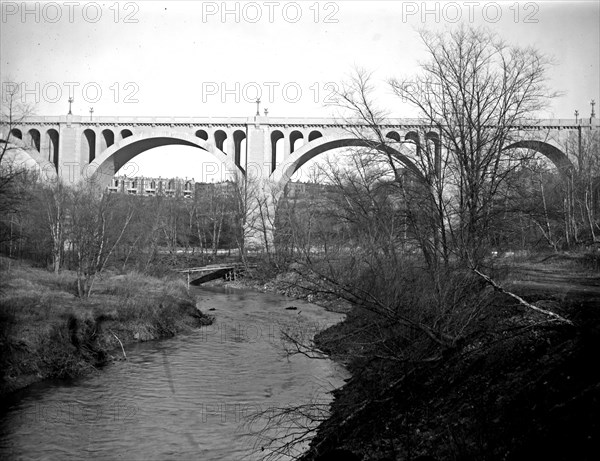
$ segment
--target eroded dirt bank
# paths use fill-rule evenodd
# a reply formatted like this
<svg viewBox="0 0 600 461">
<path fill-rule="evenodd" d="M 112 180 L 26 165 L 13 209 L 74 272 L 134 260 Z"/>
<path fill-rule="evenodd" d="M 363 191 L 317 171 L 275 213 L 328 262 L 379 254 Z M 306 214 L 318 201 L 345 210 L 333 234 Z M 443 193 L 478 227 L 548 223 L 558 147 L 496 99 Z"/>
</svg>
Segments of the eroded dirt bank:
<svg viewBox="0 0 600 461">
<path fill-rule="evenodd" d="M 522 264 L 512 268 L 506 287 L 533 303 L 560 313 L 575 322 L 575 327 L 548 322 L 546 318 L 522 307 L 506 296 L 498 294 L 492 307 L 480 320 L 482 329 L 459 348 L 436 361 L 420 363 L 403 363 L 377 358 L 375 351 L 362 346 L 373 338 L 358 333 L 369 315 L 355 307 L 345 321 L 320 334 L 317 339 L 321 348 L 346 362 L 354 377 L 336 393 L 331 418 L 321 425 L 310 450 L 301 460 L 355 459 L 360 460 L 402 460 L 425 459 L 450 460 L 596 460 L 600 454 L 600 369 L 597 358 L 600 347 L 600 278 L 598 272 L 587 270 L 567 258 L 555 258 L 541 262 Z"/>
</svg>

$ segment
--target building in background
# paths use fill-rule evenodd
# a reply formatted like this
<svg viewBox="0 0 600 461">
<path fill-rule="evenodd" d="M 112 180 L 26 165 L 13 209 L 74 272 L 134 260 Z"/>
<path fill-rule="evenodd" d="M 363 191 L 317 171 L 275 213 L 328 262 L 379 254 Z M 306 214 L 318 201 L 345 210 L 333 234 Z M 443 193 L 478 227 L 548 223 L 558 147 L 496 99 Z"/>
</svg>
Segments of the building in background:
<svg viewBox="0 0 600 461">
<path fill-rule="evenodd" d="M 131 178 L 124 176 L 115 176 L 108 187 L 108 192 L 123 193 L 133 195 L 149 196 L 160 195 L 175 197 L 182 197 L 189 198 L 193 197 L 196 189 L 196 184 L 193 178 L 153 178 L 139 177 Z"/>
</svg>

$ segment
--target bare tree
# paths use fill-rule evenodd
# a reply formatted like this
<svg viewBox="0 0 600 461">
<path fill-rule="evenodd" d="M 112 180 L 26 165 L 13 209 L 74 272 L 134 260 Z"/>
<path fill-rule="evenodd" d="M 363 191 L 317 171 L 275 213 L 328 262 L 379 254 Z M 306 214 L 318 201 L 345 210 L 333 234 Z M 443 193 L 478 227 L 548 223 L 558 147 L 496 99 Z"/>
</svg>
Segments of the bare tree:
<svg viewBox="0 0 600 461">
<path fill-rule="evenodd" d="M 212 244 L 212 253 L 215 258 L 217 255 L 220 244 L 222 231 L 226 217 L 226 207 L 227 209 L 226 197 L 218 187 L 219 186 L 212 186 L 207 192 L 207 196 L 201 197 L 205 203 L 204 211 L 205 209 L 204 218 L 208 221 L 206 224 L 206 232 L 209 236 Z"/>
<path fill-rule="evenodd" d="M 22 135 L 17 128 L 26 118 L 34 113 L 34 108 L 29 104 L 23 102 L 20 86 L 9 82 L 4 82 L 2 88 L 0 122 L 7 135 L 1 140 L 0 155 L 0 164 L 9 160 L 9 154 L 12 150 L 27 147 L 23 142 Z M 18 145 L 12 144 L 14 140 Z"/>
<path fill-rule="evenodd" d="M 234 205 L 232 214 L 234 230 L 234 238 L 240 252 L 240 256 L 244 264 L 248 264 L 247 255 L 249 247 L 258 246 L 261 238 L 258 234 L 260 216 L 258 199 L 260 191 L 258 179 L 242 175 L 241 173 L 237 173 L 232 183 L 233 191 L 233 199 Z"/>
<path fill-rule="evenodd" d="M 19 151 L 27 150 L 28 146 L 22 140 L 22 134 L 17 127 L 23 120 L 33 113 L 33 107 L 22 100 L 20 86 L 9 82 L 3 82 L 0 106 L 0 125 L 5 135 L 0 141 L 0 215 L 3 222 L 12 220 L 11 215 L 15 213 L 26 197 L 20 180 L 25 175 L 26 167 L 18 162 L 17 155 Z M 33 180 L 30 174 L 28 180 Z"/>
<path fill-rule="evenodd" d="M 67 187 L 59 180 L 54 184 L 43 188 L 44 194 L 41 198 L 46 212 L 47 224 L 47 228 L 51 236 L 52 246 L 53 269 L 55 273 L 58 273 L 62 266 L 62 262 L 64 251 L 66 233 L 68 208 L 71 197 L 71 190 Z"/>
<path fill-rule="evenodd" d="M 330 413 L 329 404 L 325 401 L 315 398 L 307 402 L 288 406 L 272 407 L 251 414 L 245 415 L 245 427 L 255 437 L 254 446 L 255 452 L 260 453 L 262 461 L 273 461 L 281 459 L 299 459 L 314 437 L 319 424 L 327 420 Z"/>
<path fill-rule="evenodd" d="M 422 143 L 418 136 L 412 136 L 404 140 L 386 135 L 383 124 L 389 113 L 378 108 L 373 96 L 375 88 L 371 74 L 359 68 L 348 82 L 344 83 L 338 97 L 339 106 L 346 113 L 346 117 L 362 122 L 363 126 L 351 130 L 351 134 L 365 143 L 366 148 L 359 151 L 362 156 L 370 157 L 370 164 L 378 164 L 388 172 L 389 180 L 394 182 L 403 196 L 406 218 L 414 230 L 413 234 L 430 270 L 435 271 L 442 260 L 447 263 L 450 254 L 448 225 L 447 168 L 448 159 L 441 160 L 436 144 L 429 142 Z M 425 121 L 426 125 L 421 131 L 422 137 L 435 128 Z"/>
<path fill-rule="evenodd" d="M 573 241 L 577 243 L 580 239 L 579 230 L 583 234 L 581 240 L 592 243 L 597 243 L 600 239 L 600 133 L 596 130 L 591 130 L 580 127 L 578 132 L 569 137 L 566 144 L 566 151 L 574 153 L 577 160 L 577 170 L 571 173 L 566 184 L 566 196 L 564 202 L 565 224 L 565 237 L 568 242 Z"/>
<path fill-rule="evenodd" d="M 344 85 L 337 97 L 346 119 L 353 122 L 352 133 L 363 147 L 353 152 L 352 169 L 330 168 L 329 178 L 336 190 L 322 214 L 334 219 L 337 235 L 322 233 L 322 251 L 306 254 L 296 263 L 300 287 L 324 295 L 333 295 L 346 300 L 366 313 L 361 319 L 372 328 L 365 338 L 370 357 L 381 356 L 388 360 L 407 362 L 441 360 L 444 350 L 457 347 L 479 327 L 476 320 L 492 299 L 493 290 L 503 292 L 523 305 L 556 321 L 569 324 L 569 320 L 533 305 L 506 290 L 481 270 L 489 245 L 492 223 L 501 210 L 498 190 L 532 152 L 515 152 L 507 148 L 513 144 L 520 124 L 536 116 L 555 94 L 546 87 L 546 70 L 551 61 L 534 49 L 509 46 L 489 30 L 461 27 L 453 31 L 438 33 L 421 32 L 428 57 L 416 77 L 388 80 L 392 92 L 418 109 L 420 130 L 403 139 L 384 125 L 389 113 L 377 107 L 371 75 L 360 70 Z M 310 354 L 311 348 L 293 337 L 288 337 L 297 353 Z"/>
<path fill-rule="evenodd" d="M 92 184 L 83 183 L 73 191 L 69 215 L 69 232 L 68 237 L 73 245 L 76 255 L 78 296 L 87 298 L 91 295 L 96 278 L 104 269 L 110 257 L 122 238 L 134 214 L 134 210 L 130 207 L 124 210 L 124 216 L 119 215 L 117 206 L 118 196 L 109 194 L 103 194 Z"/>
<path fill-rule="evenodd" d="M 578 131 L 570 133 L 563 147 L 567 154 L 577 158 L 576 167 L 563 174 L 559 173 L 551 162 L 540 155 L 535 156 L 528 154 L 522 158 L 517 166 L 498 188 L 493 208 L 502 214 L 502 219 L 492 217 L 494 234 L 503 233 L 502 242 L 497 242 L 500 246 L 504 243 L 514 247 L 530 248 L 540 244 L 551 247 L 556 251 L 565 248 L 593 244 L 598 241 L 600 200 L 599 199 L 600 187 L 599 139 L 597 131 L 582 127 Z M 511 240 L 510 233 L 515 237 L 519 234 L 519 239 Z"/>
<path fill-rule="evenodd" d="M 334 239 L 329 239 L 320 255 L 308 255 L 304 262 L 304 276 L 311 288 L 334 294 L 379 315 L 392 325 L 401 325 L 404 332 L 412 331 L 432 342 L 437 350 L 456 346 L 473 326 L 473 320 L 489 300 L 490 287 L 496 288 L 480 268 L 488 252 L 492 223 L 501 210 L 497 201 L 499 188 L 532 152 L 506 149 L 514 142 L 519 125 L 537 114 L 555 94 L 545 86 L 545 73 L 550 61 L 534 49 L 506 45 L 495 33 L 482 29 L 461 27 L 453 31 L 436 34 L 422 32 L 421 37 L 428 52 L 428 60 L 421 65 L 422 73 L 409 79 L 389 81 L 392 91 L 399 97 L 415 106 L 419 110 L 421 131 L 403 139 L 389 133 L 383 124 L 389 114 L 376 106 L 371 75 L 359 70 L 341 89 L 338 100 L 347 118 L 363 122 L 352 131 L 364 147 L 353 152 L 354 162 L 350 170 L 333 169 L 329 178 L 339 191 L 326 213 L 337 220 L 340 232 Z M 423 259 L 416 258 L 415 249 L 419 249 Z"/>
<path fill-rule="evenodd" d="M 439 141 L 446 157 L 444 177 L 454 196 L 446 205 L 446 215 L 457 252 L 462 259 L 476 267 L 484 255 L 486 238 L 491 216 L 490 211 L 497 189 L 510 171 L 506 148 L 513 142 L 519 125 L 537 115 L 557 93 L 550 91 L 546 85 L 547 69 L 552 62 L 535 49 L 509 46 L 494 33 L 484 29 L 461 27 L 453 31 L 441 33 L 420 32 L 430 59 L 422 65 L 422 73 L 410 79 L 390 80 L 391 87 L 396 95 L 413 104 L 427 123 L 439 134 Z"/>
</svg>

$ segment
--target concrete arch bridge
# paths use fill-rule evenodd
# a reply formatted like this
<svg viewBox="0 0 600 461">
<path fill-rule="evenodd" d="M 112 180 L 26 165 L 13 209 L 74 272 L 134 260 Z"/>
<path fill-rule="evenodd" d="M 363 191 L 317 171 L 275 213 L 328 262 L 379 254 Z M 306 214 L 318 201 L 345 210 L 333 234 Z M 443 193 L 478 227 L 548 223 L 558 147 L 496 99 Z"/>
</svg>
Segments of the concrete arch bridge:
<svg viewBox="0 0 600 461">
<path fill-rule="evenodd" d="M 125 164 L 147 150 L 160 146 L 181 145 L 197 148 L 200 155 L 219 164 L 219 168 L 229 176 L 239 173 L 271 180 L 282 188 L 296 171 L 310 159 L 337 148 L 367 145 L 355 133 L 368 132 L 369 128 L 363 122 L 320 118 L 235 117 L 225 118 L 143 117 L 87 117 L 69 115 L 65 116 L 32 116 L 10 127 L 4 123 L 0 127 L 0 138 L 25 149 L 47 175 L 56 175 L 68 183 L 76 183 L 83 179 L 96 181 L 106 186 Z M 598 120 L 549 119 L 532 121 L 515 127 L 515 140 L 508 148 L 526 148 L 535 150 L 550 159 L 562 173 L 576 165 L 576 154 L 565 151 L 565 142 L 570 133 L 600 129 Z M 415 169 L 411 158 L 398 153 L 400 143 L 407 142 L 417 145 L 431 141 L 438 151 L 440 147 L 438 134 L 428 130 L 424 122 L 418 119 L 390 119 L 380 126 L 387 142 L 381 148 L 392 152 L 410 169 Z"/>
<path fill-rule="evenodd" d="M 335 149 L 373 145 L 366 141 L 373 132 L 362 122 L 327 118 L 223 117 L 219 118 L 149 117 L 87 117 L 69 115 L 65 116 L 33 116 L 14 124 L 0 123 L 0 139 L 26 151 L 40 167 L 43 175 L 50 178 L 60 177 L 64 182 L 74 184 L 83 180 L 94 181 L 108 188 L 115 174 L 132 174 L 123 170 L 123 166 L 140 154 L 155 147 L 181 145 L 197 148 L 199 155 L 206 155 L 207 162 L 217 162 L 223 181 L 238 173 L 266 180 L 272 189 L 263 191 L 266 197 L 265 203 L 274 211 L 273 198 L 269 195 L 274 190 L 281 192 L 294 173 L 309 160 Z M 531 148 L 548 158 L 562 174 L 577 166 L 577 155 L 565 149 L 567 138 L 576 132 L 580 137 L 583 131 L 600 129 L 599 120 L 550 119 L 532 121 L 515 127 L 513 141 L 507 148 Z M 385 143 L 377 144 L 377 148 L 391 153 L 417 175 L 421 174 L 413 163 L 424 143 L 432 143 L 436 155 L 442 155 L 439 135 L 420 119 L 388 119 L 380 127 Z M 401 154 L 399 150 L 402 143 L 413 144 L 412 154 Z M 364 132 L 367 137 L 356 136 Z"/>
</svg>

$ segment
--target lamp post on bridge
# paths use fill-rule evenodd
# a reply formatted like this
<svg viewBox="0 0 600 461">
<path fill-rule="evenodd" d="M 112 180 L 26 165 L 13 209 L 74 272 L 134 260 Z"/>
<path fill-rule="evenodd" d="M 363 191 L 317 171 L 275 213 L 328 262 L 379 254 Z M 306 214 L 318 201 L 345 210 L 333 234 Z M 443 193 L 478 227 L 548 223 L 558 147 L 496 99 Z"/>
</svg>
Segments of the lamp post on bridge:
<svg viewBox="0 0 600 461">
<path fill-rule="evenodd" d="M 576 109 L 574 113 L 575 117 L 575 121 L 576 125 L 578 123 L 578 119 L 579 111 L 577 110 Z"/>
<path fill-rule="evenodd" d="M 90 107 L 89 111 L 90 115 L 90 123 L 92 120 L 92 116 L 94 111 L 93 107 Z"/>
<path fill-rule="evenodd" d="M 256 102 L 257 106 L 256 116 L 260 116 L 260 111 L 259 107 L 261 100 L 260 102 L 260 98 L 257 98 Z"/>
<path fill-rule="evenodd" d="M 73 97 L 69 97 L 68 100 L 69 104 L 69 108 L 68 115 L 72 115 L 72 108 L 71 106 L 74 101 L 74 99 Z"/>
<path fill-rule="evenodd" d="M 594 117 L 595 119 L 595 114 L 594 107 L 596 103 L 595 100 L 592 99 L 590 102 L 591 107 L 590 124 L 591 126 L 592 120 Z"/>
</svg>

